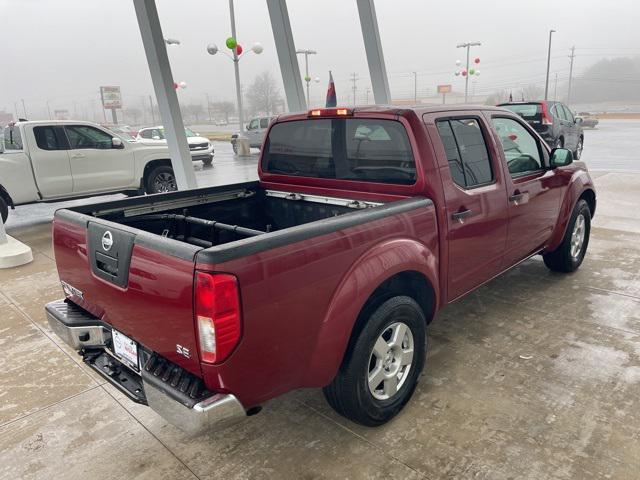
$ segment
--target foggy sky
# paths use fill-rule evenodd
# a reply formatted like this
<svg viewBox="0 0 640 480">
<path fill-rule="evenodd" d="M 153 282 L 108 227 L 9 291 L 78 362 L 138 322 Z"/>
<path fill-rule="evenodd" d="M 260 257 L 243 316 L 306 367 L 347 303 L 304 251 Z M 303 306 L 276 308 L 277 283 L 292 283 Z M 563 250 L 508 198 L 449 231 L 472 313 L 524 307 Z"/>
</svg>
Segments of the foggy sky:
<svg viewBox="0 0 640 480">
<path fill-rule="evenodd" d="M 568 77 L 570 46 L 576 45 L 576 74 L 602 57 L 640 54 L 640 3 L 631 0 L 613 1 L 477 1 L 376 0 L 376 7 L 393 98 L 413 98 L 413 70 L 418 72 L 418 95 L 432 94 L 438 83 L 452 83 L 457 91 L 463 89 L 463 78 L 454 76 L 456 59 L 464 60 L 463 50 L 456 50 L 456 44 L 467 41 L 482 41 L 471 56 L 482 58 L 474 87 L 477 93 L 490 93 L 499 88 L 517 88 L 531 83 L 544 84 L 548 30 L 554 28 L 551 77 L 557 72 L 561 83 Z M 99 85 L 121 85 L 126 104 L 138 107 L 153 90 L 131 0 L 0 0 L 0 110 L 14 111 L 14 102 L 24 100 L 31 118 L 44 115 L 47 100 L 52 109 L 59 108 L 97 108 Z M 181 46 L 167 47 L 175 81 L 186 81 L 189 87 L 178 92 L 181 103 L 203 102 L 207 92 L 213 100 L 234 99 L 233 65 L 223 54 L 212 57 L 206 53 L 206 45 L 214 41 L 221 49 L 230 34 L 228 0 L 157 0 L 164 36 L 181 40 Z M 351 94 L 350 73 L 358 73 L 358 103 L 364 102 L 364 92 L 370 84 L 355 0 L 287 0 L 296 48 L 312 48 L 319 52 L 311 58 L 310 76 L 322 79 L 319 84 L 312 83 L 312 103 L 324 100 L 329 69 L 334 72 L 339 103 L 349 103 Z M 248 54 L 241 62 L 242 83 L 246 88 L 257 73 L 268 69 L 281 79 L 265 0 L 236 0 L 236 17 L 239 43 L 247 49 L 257 40 L 265 46 L 263 55 Z M 299 57 L 302 73 L 304 68 L 303 57 Z"/>
</svg>

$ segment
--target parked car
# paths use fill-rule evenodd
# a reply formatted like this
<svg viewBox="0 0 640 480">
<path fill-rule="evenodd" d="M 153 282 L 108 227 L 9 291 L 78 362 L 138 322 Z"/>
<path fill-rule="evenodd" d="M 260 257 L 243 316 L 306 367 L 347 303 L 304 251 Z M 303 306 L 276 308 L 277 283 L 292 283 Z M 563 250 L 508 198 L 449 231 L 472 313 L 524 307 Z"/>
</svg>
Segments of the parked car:
<svg viewBox="0 0 640 480">
<path fill-rule="evenodd" d="M 134 142 L 128 142 L 118 134 L 91 122 L 75 121 L 25 121 L 12 124 L 4 128 L 3 140 L 0 144 L 0 210 L 3 220 L 7 219 L 9 207 L 31 203 L 56 201 L 101 194 L 121 192 L 129 194 L 155 193 L 177 189 L 168 150 L 162 146 L 147 146 Z"/>
<path fill-rule="evenodd" d="M 580 112 L 576 115 L 576 119 L 581 118 L 581 124 L 583 128 L 594 128 L 598 125 L 599 121 L 596 115 L 592 114 L 588 112 Z"/>
<path fill-rule="evenodd" d="M 275 117 L 271 116 L 265 117 L 258 117 L 251 119 L 249 123 L 246 126 L 245 135 L 249 141 L 249 146 L 253 148 L 261 148 L 264 138 L 264 137 L 271 122 Z M 238 149 L 236 143 L 239 133 L 234 133 L 231 140 L 234 153 L 238 154 Z"/>
<path fill-rule="evenodd" d="M 212 164 L 214 155 L 214 148 L 212 143 L 206 138 L 199 135 L 188 128 L 184 128 L 193 161 L 202 161 L 204 165 L 208 166 Z M 137 140 L 145 144 L 166 145 L 167 141 L 165 135 L 163 126 L 156 126 L 143 128 L 138 133 Z"/>
<path fill-rule="evenodd" d="M 45 306 L 51 329 L 80 353 L 87 364 L 135 402 L 145 404 L 179 427 L 193 431 L 224 425 L 258 412 L 263 402 L 296 388 L 321 386 L 330 405 L 346 418 L 368 426 L 382 425 L 400 412 L 413 394 L 426 360 L 426 327 L 440 309 L 531 256 L 540 254 L 551 271 L 570 272 L 578 269 L 586 254 L 596 199 L 593 183 L 583 163 L 573 163 L 572 152 L 563 148 L 551 149 L 522 118 L 502 108 L 448 106 L 398 108 L 394 107 L 336 108 L 280 116 L 269 128 L 258 167 L 260 181 L 170 193 L 57 210 L 53 223 L 53 245 L 65 298 Z"/>
<path fill-rule="evenodd" d="M 498 105 L 519 115 L 529 123 L 552 148 L 566 148 L 572 151 L 576 160 L 580 159 L 584 145 L 584 135 L 582 125 L 582 121 L 579 117 L 575 117 L 569 108 L 560 102 L 550 101 L 537 101 L 533 102 L 511 102 Z"/>
</svg>

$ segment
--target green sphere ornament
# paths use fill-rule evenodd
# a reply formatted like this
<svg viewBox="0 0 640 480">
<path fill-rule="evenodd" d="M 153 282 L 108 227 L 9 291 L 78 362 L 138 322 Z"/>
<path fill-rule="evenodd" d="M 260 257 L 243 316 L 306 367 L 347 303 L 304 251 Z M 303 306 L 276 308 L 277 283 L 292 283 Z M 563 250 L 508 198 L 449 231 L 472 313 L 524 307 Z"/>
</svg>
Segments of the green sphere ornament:
<svg viewBox="0 0 640 480">
<path fill-rule="evenodd" d="M 235 38 L 231 37 L 230 37 L 228 38 L 227 38 L 225 43 L 226 43 L 227 48 L 231 49 L 235 49 L 237 45 L 237 42 Z"/>
<path fill-rule="evenodd" d="M 309 82 L 311 81 L 311 77 L 309 76 L 305 76 L 304 78 L 305 82 Z"/>
<path fill-rule="evenodd" d="M 470 69 L 469 72 L 470 75 L 474 75 L 475 73 L 475 69 Z"/>
</svg>

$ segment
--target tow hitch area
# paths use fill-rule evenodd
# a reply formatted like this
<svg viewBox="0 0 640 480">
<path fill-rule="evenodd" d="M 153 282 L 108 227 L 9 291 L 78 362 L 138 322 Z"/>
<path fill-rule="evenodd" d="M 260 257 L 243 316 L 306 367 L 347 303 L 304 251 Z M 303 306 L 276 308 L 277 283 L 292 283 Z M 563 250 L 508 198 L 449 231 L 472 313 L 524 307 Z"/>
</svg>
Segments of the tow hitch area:
<svg viewBox="0 0 640 480">
<path fill-rule="evenodd" d="M 120 390 L 135 402 L 145 405 L 148 404 L 142 383 L 142 379 L 140 375 L 133 372 L 119 361 L 115 359 L 105 350 L 101 349 L 97 350 L 86 349 L 82 351 L 83 361 L 113 385 Z"/>
</svg>

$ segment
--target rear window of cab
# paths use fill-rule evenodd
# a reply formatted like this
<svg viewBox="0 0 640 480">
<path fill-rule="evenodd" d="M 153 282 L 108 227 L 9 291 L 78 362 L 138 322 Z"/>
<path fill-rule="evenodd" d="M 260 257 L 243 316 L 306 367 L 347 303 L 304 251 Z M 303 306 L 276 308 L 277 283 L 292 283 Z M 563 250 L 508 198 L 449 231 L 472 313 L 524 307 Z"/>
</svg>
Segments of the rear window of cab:
<svg viewBox="0 0 640 480">
<path fill-rule="evenodd" d="M 395 120 L 358 118 L 326 118 L 322 119 L 297 120 L 278 123 L 272 127 L 266 140 L 262 166 L 263 171 L 275 174 L 319 178 L 398 184 L 414 184 L 416 180 L 416 170 L 415 161 L 407 133 L 403 124 Z"/>
<path fill-rule="evenodd" d="M 541 113 L 541 105 L 538 103 L 532 103 L 530 104 L 508 104 L 498 105 L 501 107 L 509 110 L 519 115 L 524 118 L 533 118 Z"/>
</svg>

